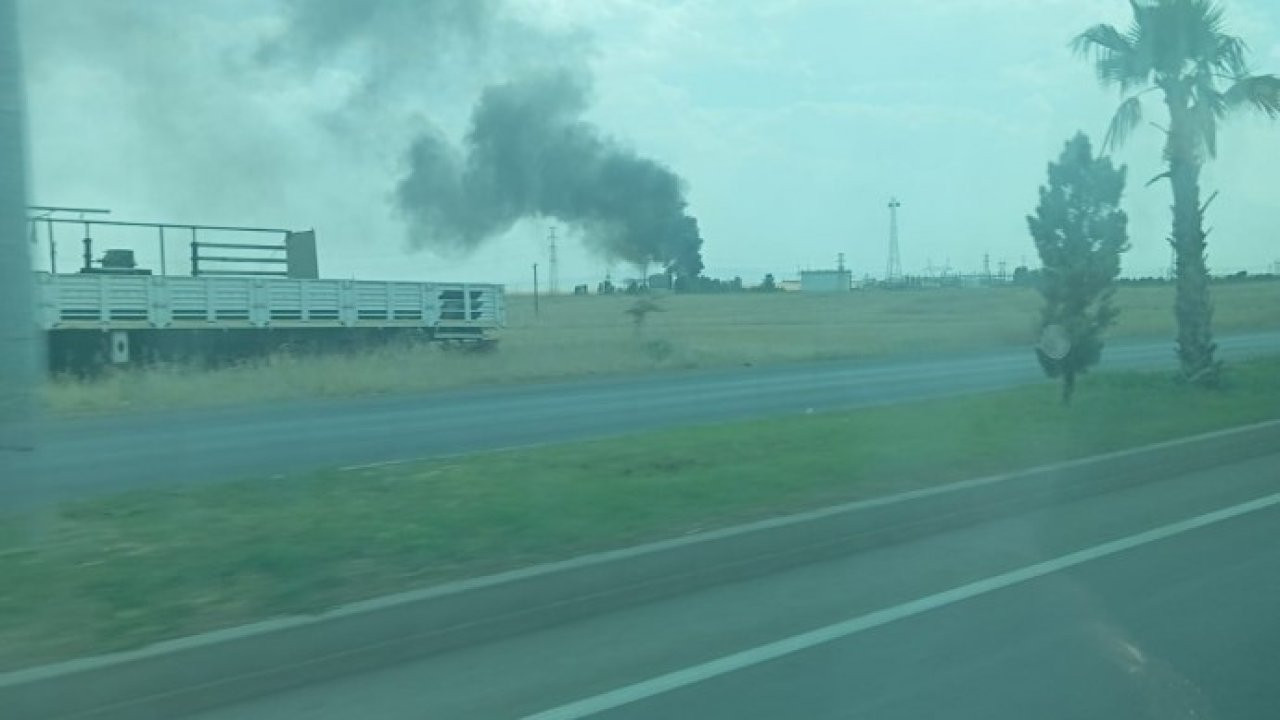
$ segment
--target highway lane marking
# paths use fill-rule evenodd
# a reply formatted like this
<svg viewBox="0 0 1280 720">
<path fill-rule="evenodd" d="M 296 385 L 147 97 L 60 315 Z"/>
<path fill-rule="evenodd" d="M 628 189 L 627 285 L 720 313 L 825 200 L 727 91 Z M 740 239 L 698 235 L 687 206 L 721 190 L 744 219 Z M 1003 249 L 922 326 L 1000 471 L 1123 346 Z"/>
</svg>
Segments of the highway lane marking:
<svg viewBox="0 0 1280 720">
<path fill-rule="evenodd" d="M 366 471 L 399 466 L 413 463 L 442 461 L 501 454 L 525 450 L 533 450 L 547 447 L 557 444 L 553 442 L 533 442 L 478 450 L 471 452 L 464 452 L 430 455 L 341 467 L 338 471 L 345 473 Z"/>
<path fill-rule="evenodd" d="M 848 637 L 852 635 L 1039 578 L 1095 560 L 1114 555 L 1185 533 L 1280 505 L 1280 492 L 1271 495 L 1091 547 L 924 597 L 676 671 L 528 716 L 524 720 L 577 720 Z"/>
<path fill-rule="evenodd" d="M 410 463 L 415 461 L 412 459 L 399 459 L 356 465 L 350 465 L 339 468 L 339 472 L 347 473 L 352 472 L 358 472 L 386 468 Z"/>
</svg>

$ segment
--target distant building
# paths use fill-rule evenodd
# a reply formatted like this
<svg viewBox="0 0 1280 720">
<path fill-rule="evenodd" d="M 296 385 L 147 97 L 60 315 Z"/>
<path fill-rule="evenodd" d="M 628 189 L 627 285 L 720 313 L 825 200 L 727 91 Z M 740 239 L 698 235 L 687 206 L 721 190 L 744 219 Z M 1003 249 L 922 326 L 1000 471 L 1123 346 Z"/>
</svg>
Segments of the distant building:
<svg viewBox="0 0 1280 720">
<path fill-rule="evenodd" d="M 799 280 L 783 280 L 778 283 L 780 289 L 786 292 L 799 292 L 801 289 L 801 284 Z"/>
<path fill-rule="evenodd" d="M 648 287 L 651 289 L 662 289 L 667 290 L 672 289 L 672 276 L 664 273 L 662 274 L 653 274 L 648 277 Z"/>
<path fill-rule="evenodd" d="M 852 272 L 848 270 L 814 270 L 801 272 L 800 284 L 802 292 L 826 293 L 849 292 L 852 287 Z"/>
</svg>

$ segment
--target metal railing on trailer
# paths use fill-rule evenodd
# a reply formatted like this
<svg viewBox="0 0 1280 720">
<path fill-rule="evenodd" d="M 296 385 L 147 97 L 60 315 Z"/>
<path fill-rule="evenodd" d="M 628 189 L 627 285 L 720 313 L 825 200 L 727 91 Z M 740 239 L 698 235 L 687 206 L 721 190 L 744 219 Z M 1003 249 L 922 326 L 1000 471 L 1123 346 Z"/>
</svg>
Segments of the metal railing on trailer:
<svg viewBox="0 0 1280 720">
<path fill-rule="evenodd" d="M 105 215 L 111 211 L 103 209 L 30 206 L 28 220 L 32 242 L 42 239 L 47 246 L 49 273 L 58 274 L 59 241 L 55 233 L 55 227 L 67 225 L 80 229 L 79 241 L 83 246 L 80 273 L 99 272 L 95 265 L 103 265 L 102 272 L 109 272 L 106 261 L 94 258 L 95 233 L 110 229 L 140 232 L 154 231 L 156 268 L 138 270 L 132 274 L 170 275 L 169 251 L 175 241 L 189 246 L 190 275 L 194 277 L 211 275 L 232 276 L 286 277 L 298 279 L 318 279 L 314 231 L 296 231 L 280 228 L 127 221 L 89 218 L 85 215 Z M 136 234 L 127 244 L 133 247 L 145 246 Z M 64 214 L 79 214 L 75 219 Z"/>
<path fill-rule="evenodd" d="M 40 322 L 46 330 L 95 329 L 107 331 L 149 329 L 422 327 L 433 329 L 440 339 L 463 339 L 481 337 L 485 330 L 501 327 L 505 320 L 504 288 L 499 284 L 429 283 L 207 276 L 177 277 L 135 275 L 57 275 L 40 272 L 37 277 Z"/>
</svg>

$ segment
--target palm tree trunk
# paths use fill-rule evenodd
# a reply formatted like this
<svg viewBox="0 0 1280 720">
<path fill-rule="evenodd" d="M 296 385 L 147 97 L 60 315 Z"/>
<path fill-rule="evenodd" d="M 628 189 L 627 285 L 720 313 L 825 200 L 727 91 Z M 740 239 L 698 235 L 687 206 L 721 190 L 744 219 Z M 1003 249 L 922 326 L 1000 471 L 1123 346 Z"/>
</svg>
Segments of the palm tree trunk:
<svg viewBox="0 0 1280 720">
<path fill-rule="evenodd" d="M 1220 363 L 1215 360 L 1216 346 L 1211 337 L 1212 308 L 1209 289 L 1209 276 L 1206 261 L 1206 234 L 1203 228 L 1203 208 L 1201 204 L 1199 180 L 1201 165 L 1193 133 L 1192 119 L 1188 115 L 1185 104 L 1179 107 L 1176 99 L 1170 98 L 1171 121 L 1168 152 L 1171 185 L 1173 190 L 1173 245 L 1175 252 L 1175 272 L 1176 288 L 1175 311 L 1178 327 L 1177 349 L 1182 379 L 1201 386 L 1215 386 L 1220 378 Z"/>
</svg>

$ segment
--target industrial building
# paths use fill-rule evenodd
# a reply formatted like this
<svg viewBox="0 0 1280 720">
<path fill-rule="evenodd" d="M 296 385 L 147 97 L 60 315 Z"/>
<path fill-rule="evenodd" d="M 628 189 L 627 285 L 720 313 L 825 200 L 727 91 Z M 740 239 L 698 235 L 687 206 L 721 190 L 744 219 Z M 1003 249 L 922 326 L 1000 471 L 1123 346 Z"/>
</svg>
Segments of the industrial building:
<svg viewBox="0 0 1280 720">
<path fill-rule="evenodd" d="M 846 269 L 839 269 L 835 270 L 814 270 L 800 271 L 800 292 L 817 293 L 825 293 L 848 292 L 852 289 L 852 272 Z"/>
</svg>

